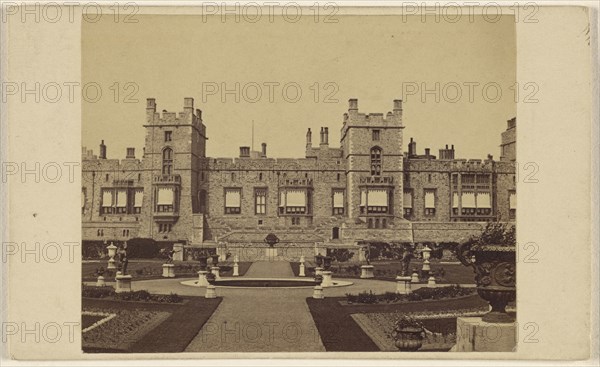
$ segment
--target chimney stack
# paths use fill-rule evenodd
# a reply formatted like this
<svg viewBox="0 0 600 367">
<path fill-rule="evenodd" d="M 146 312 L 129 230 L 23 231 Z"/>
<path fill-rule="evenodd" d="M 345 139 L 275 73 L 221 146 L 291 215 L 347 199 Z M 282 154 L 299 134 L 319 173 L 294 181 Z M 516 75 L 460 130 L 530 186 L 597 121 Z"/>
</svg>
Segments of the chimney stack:
<svg viewBox="0 0 600 367">
<path fill-rule="evenodd" d="M 187 114 L 193 114 L 194 110 L 194 99 L 189 97 L 185 97 L 187 98 L 184 98 L 184 112 Z"/>
<path fill-rule="evenodd" d="M 396 112 L 402 112 L 402 100 L 398 99 L 395 99 L 393 102 L 393 107 L 394 105 L 393 111 Z"/>
<path fill-rule="evenodd" d="M 320 134 L 320 144 L 323 144 L 324 142 L 324 127 L 321 127 Z"/>
<path fill-rule="evenodd" d="M 147 122 L 152 122 L 154 118 L 154 114 L 156 113 L 156 102 L 154 98 L 147 98 L 146 114 Z"/>
<path fill-rule="evenodd" d="M 324 130 L 324 144 L 327 145 L 328 145 L 328 127 L 325 127 Z"/>
<path fill-rule="evenodd" d="M 353 99 L 349 99 L 349 111 L 358 111 L 358 100 L 354 98 Z"/>
<path fill-rule="evenodd" d="M 430 148 L 425 148 L 425 154 L 428 158 L 430 155 Z"/>
<path fill-rule="evenodd" d="M 264 141 L 261 145 L 262 147 L 262 157 L 266 157 L 267 155 L 266 148 L 267 150 L 267 145 Z"/>
<path fill-rule="evenodd" d="M 411 136 L 410 140 L 408 152 L 409 157 L 415 156 L 416 154 L 416 143 Z"/>
<path fill-rule="evenodd" d="M 100 145 L 100 149 L 99 158 L 102 159 L 106 159 L 106 153 L 107 149 L 105 143 L 104 145 L 104 140 L 102 140 Z"/>
<path fill-rule="evenodd" d="M 240 149 L 240 158 L 245 158 L 250 157 L 250 147 L 246 146 L 241 146 Z"/>
<path fill-rule="evenodd" d="M 309 147 L 313 146 L 312 145 L 312 133 L 310 128 L 308 128 L 306 135 L 306 145 Z"/>
<path fill-rule="evenodd" d="M 127 153 L 126 156 L 127 159 L 135 159 L 135 148 L 131 147 L 128 147 L 126 150 Z"/>
</svg>

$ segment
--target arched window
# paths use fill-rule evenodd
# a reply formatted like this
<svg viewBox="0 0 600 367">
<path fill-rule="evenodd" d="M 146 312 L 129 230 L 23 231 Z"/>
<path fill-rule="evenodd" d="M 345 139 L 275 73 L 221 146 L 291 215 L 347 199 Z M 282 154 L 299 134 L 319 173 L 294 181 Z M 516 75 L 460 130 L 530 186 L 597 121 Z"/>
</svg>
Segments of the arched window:
<svg viewBox="0 0 600 367">
<path fill-rule="evenodd" d="M 163 155 L 162 174 L 166 175 L 170 175 L 172 174 L 173 162 L 173 152 L 171 148 L 165 148 L 163 151 Z"/>
<path fill-rule="evenodd" d="M 373 147 L 370 152 L 371 166 L 371 175 L 374 176 L 380 176 L 381 174 L 382 160 L 382 152 L 381 148 L 377 147 Z"/>
</svg>

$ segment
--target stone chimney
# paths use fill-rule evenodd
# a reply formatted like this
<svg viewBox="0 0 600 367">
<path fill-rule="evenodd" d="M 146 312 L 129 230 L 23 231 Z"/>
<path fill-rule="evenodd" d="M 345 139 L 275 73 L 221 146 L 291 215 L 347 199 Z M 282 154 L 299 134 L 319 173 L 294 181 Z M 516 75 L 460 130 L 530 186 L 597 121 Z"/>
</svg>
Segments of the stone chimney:
<svg viewBox="0 0 600 367">
<path fill-rule="evenodd" d="M 398 112 L 402 112 L 402 100 L 398 99 L 397 99 L 393 101 L 393 109 L 394 113 Z"/>
<path fill-rule="evenodd" d="M 320 143 L 321 145 L 324 144 L 324 127 L 321 127 L 320 134 Z"/>
<path fill-rule="evenodd" d="M 152 122 L 154 118 L 154 114 L 156 113 L 156 102 L 154 98 L 147 98 L 147 102 L 146 113 L 147 122 Z"/>
<path fill-rule="evenodd" d="M 353 99 L 349 99 L 349 111 L 352 110 L 358 110 L 358 100 L 354 98 Z"/>
<path fill-rule="evenodd" d="M 310 128 L 308 128 L 306 135 L 306 145 L 309 147 L 313 146 L 312 145 L 312 133 Z"/>
<path fill-rule="evenodd" d="M 328 145 L 328 127 L 325 127 L 324 130 L 324 136 L 323 143 L 324 145 Z"/>
<path fill-rule="evenodd" d="M 250 157 L 250 147 L 246 146 L 241 146 L 240 149 L 240 158 L 246 158 Z"/>
<path fill-rule="evenodd" d="M 428 158 L 430 155 L 430 148 L 425 148 L 425 154 Z"/>
<path fill-rule="evenodd" d="M 129 159 L 135 159 L 135 148 L 131 147 L 127 147 L 129 148 L 126 148 L 126 153 L 127 151 L 126 158 Z"/>
<path fill-rule="evenodd" d="M 194 109 L 194 99 L 189 97 L 185 97 L 187 98 L 184 98 L 184 113 L 188 114 L 193 115 Z"/>
<path fill-rule="evenodd" d="M 416 154 L 416 143 L 411 136 L 408 148 L 408 153 L 409 157 L 417 155 Z"/>
<path fill-rule="evenodd" d="M 106 159 L 106 155 L 107 149 L 105 143 L 104 145 L 104 140 L 102 140 L 100 146 L 99 158 L 102 159 Z"/>
<path fill-rule="evenodd" d="M 267 155 L 267 145 L 264 141 L 261 145 L 262 147 L 262 151 L 261 155 L 262 157 L 266 157 Z"/>
</svg>

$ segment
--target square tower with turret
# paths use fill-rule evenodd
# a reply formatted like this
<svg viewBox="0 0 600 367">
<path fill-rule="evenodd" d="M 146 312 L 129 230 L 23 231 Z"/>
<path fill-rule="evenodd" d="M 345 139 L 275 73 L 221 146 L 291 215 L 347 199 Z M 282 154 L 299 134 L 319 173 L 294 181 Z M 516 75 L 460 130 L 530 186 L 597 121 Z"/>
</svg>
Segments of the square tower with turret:
<svg viewBox="0 0 600 367">
<path fill-rule="evenodd" d="M 347 183 L 348 199 L 348 212 L 350 218 L 358 218 L 367 223 L 376 223 L 382 227 L 389 223 L 402 218 L 403 182 L 402 125 L 402 100 L 393 100 L 393 110 L 385 115 L 378 113 L 365 114 L 358 111 L 358 99 L 350 99 L 348 112 L 344 114 L 344 120 L 341 132 L 341 144 L 346 161 L 348 177 Z"/>
</svg>

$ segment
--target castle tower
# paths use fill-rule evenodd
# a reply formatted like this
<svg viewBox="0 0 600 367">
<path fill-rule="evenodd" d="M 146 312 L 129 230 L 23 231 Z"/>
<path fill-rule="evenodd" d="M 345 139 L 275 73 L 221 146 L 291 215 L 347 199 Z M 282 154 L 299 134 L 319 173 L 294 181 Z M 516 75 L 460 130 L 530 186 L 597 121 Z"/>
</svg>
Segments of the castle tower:
<svg viewBox="0 0 600 367">
<path fill-rule="evenodd" d="M 344 116 L 344 122 L 341 132 L 341 143 L 347 162 L 348 179 L 347 183 L 348 203 L 348 213 L 350 218 L 359 218 L 365 221 L 371 218 L 387 221 L 403 217 L 402 207 L 403 191 L 402 120 L 402 100 L 393 100 L 393 112 L 388 112 L 385 117 L 382 113 L 359 113 L 357 99 L 350 99 L 348 112 Z"/>
<path fill-rule="evenodd" d="M 148 98 L 146 109 L 146 132 L 144 154 L 144 173 L 145 177 L 144 198 L 144 213 L 152 213 L 142 219 L 140 234 L 160 240 L 175 241 L 193 238 L 194 227 L 192 214 L 200 212 L 199 194 L 200 186 L 199 179 L 202 160 L 205 156 L 206 126 L 202 123 L 201 110 L 194 110 L 194 98 L 184 98 L 183 112 L 176 113 L 163 110 L 162 114 L 156 112 L 157 105 L 154 98 Z"/>
</svg>

